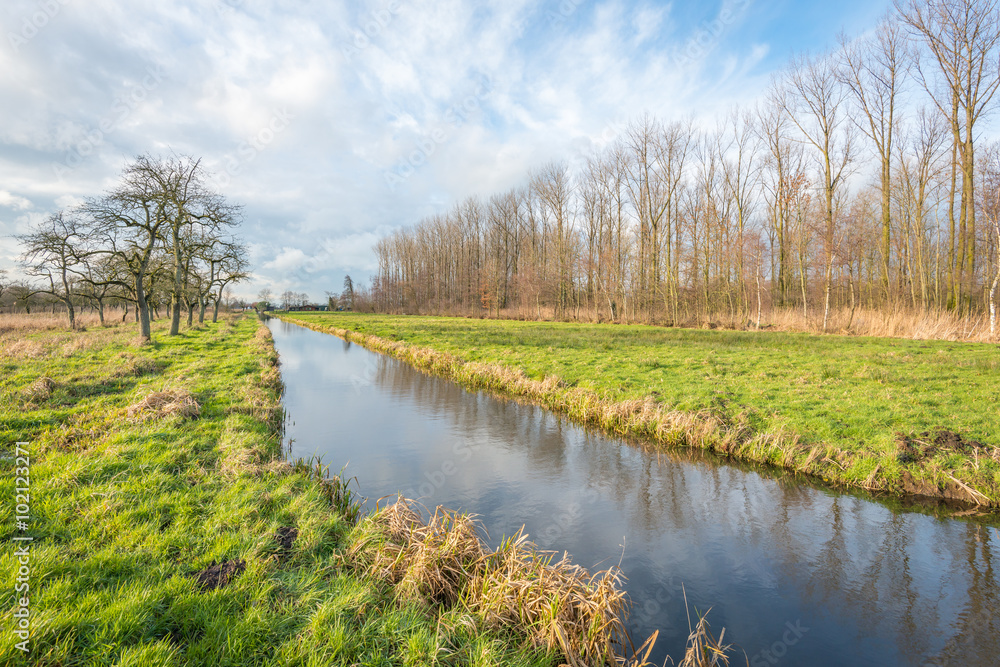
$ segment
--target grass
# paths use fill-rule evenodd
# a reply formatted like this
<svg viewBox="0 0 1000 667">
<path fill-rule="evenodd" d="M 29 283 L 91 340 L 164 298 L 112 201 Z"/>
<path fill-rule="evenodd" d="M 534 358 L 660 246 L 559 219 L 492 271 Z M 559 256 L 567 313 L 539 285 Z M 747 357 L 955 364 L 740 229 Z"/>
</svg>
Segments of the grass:
<svg viewBox="0 0 1000 667">
<path fill-rule="evenodd" d="M 576 658 L 568 653 L 578 641 L 601 645 L 600 625 L 614 627 L 611 616 L 586 615 L 556 606 L 553 617 L 525 623 L 497 617 L 512 610 L 476 601 L 470 582 L 507 604 L 503 586 L 485 581 L 489 573 L 507 572 L 512 581 L 564 576 L 570 570 L 579 578 L 564 584 L 580 604 L 591 604 L 597 595 L 614 598 L 613 591 L 581 572 L 521 548 L 507 554 L 524 566 L 521 580 L 509 570 L 470 567 L 478 578 L 454 582 L 449 596 L 430 595 L 413 571 L 399 579 L 391 568 L 371 568 L 393 551 L 371 545 L 380 517 L 358 518 L 351 493 L 339 478 L 326 479 L 309 463 L 286 464 L 280 453 L 280 377 L 269 333 L 254 320 L 233 318 L 168 337 L 161 322 L 154 325 L 154 344 L 135 345 L 135 324 L 76 332 L 17 324 L 0 332 L 0 430 L 4 452 L 0 460 L 0 495 L 11 508 L 15 497 L 14 441 L 30 442 L 30 525 L 24 533 L 13 524 L 13 511 L 4 519 L 0 574 L 9 584 L 0 589 L 0 665 L 554 665 L 568 658 L 574 664 L 597 664 L 608 655 L 580 650 Z M 33 535 L 30 559 L 31 654 L 16 649 L 14 580 L 19 566 L 11 546 L 14 535 Z M 443 532 L 425 526 L 419 530 L 441 548 L 420 550 L 423 572 L 450 579 L 441 557 L 450 543 Z M 538 627 L 565 637 L 570 648 L 539 640 Z M 443 523 L 472 531 L 468 518 L 449 514 Z M 499 556 L 482 553 L 483 563 L 498 563 Z M 548 622 L 562 614 L 571 621 L 562 625 Z"/>
<path fill-rule="evenodd" d="M 617 434 L 643 436 L 665 444 L 703 447 L 723 455 L 809 473 L 831 484 L 896 494 L 915 492 L 994 507 L 1000 504 L 1000 351 L 992 344 L 771 332 L 683 329 L 633 325 L 534 322 L 414 316 L 386 316 L 349 313 L 295 313 L 282 316 L 320 330 L 334 332 L 466 384 L 526 398 Z M 922 450 L 912 442 L 930 443 Z"/>
</svg>

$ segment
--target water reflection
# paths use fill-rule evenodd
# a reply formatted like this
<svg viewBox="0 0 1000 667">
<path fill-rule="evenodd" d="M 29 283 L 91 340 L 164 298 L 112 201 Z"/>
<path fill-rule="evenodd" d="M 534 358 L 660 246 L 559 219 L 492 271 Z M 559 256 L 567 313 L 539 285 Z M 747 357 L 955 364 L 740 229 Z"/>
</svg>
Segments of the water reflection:
<svg viewBox="0 0 1000 667">
<path fill-rule="evenodd" d="M 682 584 L 692 610 L 710 608 L 713 628 L 726 627 L 726 638 L 744 649 L 752 664 L 993 665 L 1000 654 L 998 574 L 992 565 L 1000 540 L 996 527 L 891 510 L 884 505 L 674 453 L 657 453 L 577 427 L 540 409 L 473 393 L 336 338 L 272 319 L 270 323 L 281 359 L 293 457 L 318 455 L 335 470 L 349 461 L 348 473 L 359 478 L 362 493 L 372 499 L 402 491 L 431 507 L 439 504 L 479 515 L 493 540 L 524 527 L 542 548 L 570 551 L 575 561 L 594 570 L 621 562 L 633 603 L 632 628 L 636 638 L 660 628 L 659 654 L 680 655 L 687 632 Z"/>
</svg>

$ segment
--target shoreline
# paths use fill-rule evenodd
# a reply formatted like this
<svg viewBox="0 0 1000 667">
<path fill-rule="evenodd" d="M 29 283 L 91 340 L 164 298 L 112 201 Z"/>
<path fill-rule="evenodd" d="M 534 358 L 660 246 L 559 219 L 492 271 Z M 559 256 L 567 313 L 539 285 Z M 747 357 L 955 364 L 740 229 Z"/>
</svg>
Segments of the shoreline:
<svg viewBox="0 0 1000 667">
<path fill-rule="evenodd" d="M 283 312 L 273 316 L 318 332 L 331 334 L 408 363 L 419 370 L 456 382 L 466 388 L 491 391 L 501 396 L 529 402 L 615 437 L 634 437 L 661 447 L 701 449 L 710 452 L 724 461 L 733 460 L 806 475 L 833 490 L 856 490 L 905 501 L 931 500 L 959 509 L 995 512 L 1000 506 L 1000 498 L 950 474 L 934 483 L 914 478 L 908 469 L 898 479 L 883 480 L 874 475 L 866 483 L 855 483 L 843 474 L 861 455 L 829 445 L 803 445 L 798 435 L 788 432 L 765 433 L 755 432 L 745 423 L 727 424 L 715 416 L 664 409 L 650 399 L 617 401 L 607 399 L 590 390 L 569 387 L 554 375 L 538 381 L 527 377 L 522 369 L 504 364 L 466 361 L 453 354 L 297 317 Z"/>
</svg>

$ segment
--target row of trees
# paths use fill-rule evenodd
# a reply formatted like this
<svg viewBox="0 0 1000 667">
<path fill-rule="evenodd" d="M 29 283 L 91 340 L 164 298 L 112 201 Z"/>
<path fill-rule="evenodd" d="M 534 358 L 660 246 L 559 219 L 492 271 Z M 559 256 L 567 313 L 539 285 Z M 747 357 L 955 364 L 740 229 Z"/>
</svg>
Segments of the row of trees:
<svg viewBox="0 0 1000 667">
<path fill-rule="evenodd" d="M 899 0 L 894 13 L 861 39 L 843 41 L 836 52 L 796 59 L 752 109 L 735 109 L 713 130 L 698 130 L 691 121 L 663 122 L 647 115 L 631 123 L 617 140 L 576 167 L 553 163 L 532 173 L 524 185 L 485 199 L 473 198 L 376 243 L 379 271 L 372 288 L 377 308 L 389 311 L 496 312 L 506 309 L 553 310 L 557 317 L 581 316 L 677 322 L 691 316 L 725 314 L 759 321 L 764 304 L 821 312 L 824 331 L 834 307 L 949 309 L 966 315 L 994 307 L 998 277 L 1000 154 L 994 145 L 983 148 L 978 134 L 999 86 L 1000 13 L 997 0 Z"/>
<path fill-rule="evenodd" d="M 241 209 L 210 188 L 201 161 L 186 157 L 160 158 L 142 155 L 126 166 L 117 187 L 72 209 L 57 212 L 17 238 L 24 250 L 20 260 L 26 273 L 35 279 L 28 289 L 33 293 L 52 295 L 65 305 L 71 327 L 76 327 L 76 307 L 85 302 L 96 306 L 103 324 L 105 305 L 118 301 L 134 305 L 142 339 L 150 339 L 150 321 L 158 305 L 165 302 L 171 322 L 170 335 L 178 334 L 183 311 L 190 326 L 197 308 L 199 323 L 204 321 L 207 307 L 212 306 L 214 322 L 227 287 L 249 277 L 245 245 L 230 232 L 241 222 Z"/>
<path fill-rule="evenodd" d="M 312 304 L 307 293 L 288 290 L 283 291 L 279 297 L 277 304 L 274 303 L 274 294 L 271 289 L 265 287 L 258 292 L 256 306 L 259 311 L 278 304 L 281 309 L 286 310 Z M 366 292 L 363 287 L 356 291 L 354 282 L 350 275 L 346 275 L 343 284 L 343 291 L 339 293 L 328 291 L 324 292 L 327 298 L 327 306 L 330 311 L 339 310 L 353 310 L 358 303 L 360 291 L 360 301 L 365 301 Z"/>
</svg>

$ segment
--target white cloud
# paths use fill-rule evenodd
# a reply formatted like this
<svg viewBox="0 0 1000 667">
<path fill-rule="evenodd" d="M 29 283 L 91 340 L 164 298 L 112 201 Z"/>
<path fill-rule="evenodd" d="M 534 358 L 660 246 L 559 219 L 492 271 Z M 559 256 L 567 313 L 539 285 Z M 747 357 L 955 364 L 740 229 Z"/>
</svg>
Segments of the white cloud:
<svg viewBox="0 0 1000 667">
<path fill-rule="evenodd" d="M 111 187 L 126 160 L 139 153 L 176 151 L 199 156 L 219 175 L 235 164 L 223 192 L 246 207 L 243 234 L 252 245 L 258 279 L 241 290 L 253 294 L 263 285 L 321 293 L 323 289 L 337 289 L 347 271 L 362 278 L 376 269 L 371 246 L 385 232 L 446 208 L 470 194 L 488 194 L 521 182 L 529 170 L 551 159 L 569 159 L 612 139 L 624 121 L 647 110 L 669 120 L 692 112 L 706 117 L 736 101 L 751 99 L 768 79 L 760 67 L 769 53 L 764 37 L 748 31 L 745 20 L 734 21 L 703 59 L 681 66 L 675 51 L 712 13 L 652 0 L 534 1 L 402 0 L 398 13 L 386 15 L 387 0 L 275 3 L 262 0 L 170 0 L 149 4 L 112 0 L 67 3 L 49 24 L 16 52 L 0 48 L 0 173 L 0 207 L 41 215 Z M 446 135 L 402 186 L 390 191 L 384 175 L 437 130 Z M 16 30 L 34 0 L 9 0 L 0 14 L 0 35 Z M 276 111 L 292 114 L 286 128 L 250 151 L 246 141 L 263 136 Z M 471 96 L 477 104 L 460 123 L 453 122 L 454 110 Z M 0 219 L 0 232 L 23 227 L 29 218 Z M 492 81 L 488 93 L 475 95 L 484 77 Z M 163 74 L 154 85 L 144 85 L 151 70 Z"/>
<path fill-rule="evenodd" d="M 0 207 L 8 207 L 20 211 L 32 208 L 33 204 L 29 199 L 12 194 L 5 190 L 0 190 Z"/>
</svg>

